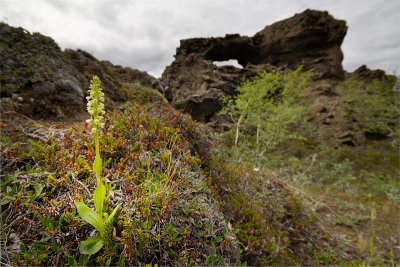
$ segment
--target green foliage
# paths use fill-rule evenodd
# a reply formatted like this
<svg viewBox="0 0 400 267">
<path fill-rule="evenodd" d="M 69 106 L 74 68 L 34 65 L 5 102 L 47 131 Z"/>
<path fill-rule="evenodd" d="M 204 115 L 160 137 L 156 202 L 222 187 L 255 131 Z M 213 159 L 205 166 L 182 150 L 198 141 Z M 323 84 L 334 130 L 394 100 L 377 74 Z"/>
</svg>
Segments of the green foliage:
<svg viewBox="0 0 400 267">
<path fill-rule="evenodd" d="M 345 225 L 349 227 L 355 227 L 356 225 L 361 223 L 361 222 L 369 219 L 369 216 L 359 215 L 349 214 L 347 215 L 341 216 L 333 218 L 330 222 L 334 225 L 339 224 Z"/>
<path fill-rule="evenodd" d="M 226 106 L 222 109 L 221 114 L 230 113 L 237 123 L 235 146 L 238 142 L 240 132 L 246 140 L 250 140 L 255 136 L 255 140 L 249 143 L 257 148 L 258 151 L 274 147 L 278 144 L 288 139 L 301 137 L 290 130 L 290 126 L 299 121 L 304 115 L 306 110 L 301 104 L 301 98 L 303 94 L 305 86 L 309 83 L 312 72 L 303 72 L 301 66 L 298 69 L 285 75 L 277 73 L 270 73 L 264 72 L 259 74 L 253 78 L 243 80 L 241 86 L 237 89 L 238 94 L 235 98 L 228 101 Z"/>
<path fill-rule="evenodd" d="M 335 149 L 322 145 L 317 146 L 312 150 L 303 150 L 303 155 L 299 157 L 299 152 L 293 150 L 293 146 L 286 144 L 281 145 L 286 149 L 287 153 L 282 153 L 282 150 L 273 151 L 263 157 L 260 162 L 265 167 L 275 172 L 285 179 L 300 186 L 331 194 L 343 194 L 353 199 L 367 199 L 368 194 L 371 194 L 382 199 L 390 200 L 395 203 L 399 200 L 396 196 L 399 186 L 399 170 L 400 156 L 396 150 L 389 145 L 385 151 L 383 142 L 376 144 L 377 148 L 371 147 L 352 147 L 346 146 Z"/>
<path fill-rule="evenodd" d="M 342 97 L 342 101 L 340 105 L 345 109 L 345 119 L 349 121 L 357 121 L 359 125 L 359 130 L 372 133 L 392 134 L 399 138 L 400 136 L 400 123 L 399 119 L 400 113 L 400 91 L 393 90 L 393 82 L 387 80 L 383 81 L 374 80 L 372 83 L 366 84 L 357 80 L 346 80 L 336 87 Z"/>
<path fill-rule="evenodd" d="M 96 235 L 82 242 L 80 246 L 80 252 L 83 254 L 91 255 L 97 253 L 103 246 L 105 242 L 105 238 L 103 238 L 100 236 Z M 80 212 L 79 212 L 80 214 L 82 213 Z"/>
<path fill-rule="evenodd" d="M 25 245 L 21 244 L 20 249 L 25 261 L 33 265 L 40 265 L 44 263 L 48 257 L 48 252 L 47 254 L 46 249 L 48 248 L 45 243 L 40 242 L 35 242 L 32 247 L 32 250 L 28 250 L 28 249 Z"/>
<path fill-rule="evenodd" d="M 68 264 L 73 267 L 77 267 L 79 266 L 83 267 L 87 266 L 88 263 L 90 259 L 90 254 L 89 256 L 85 256 L 81 255 L 80 256 L 78 260 L 78 261 L 73 257 L 67 254 L 68 260 Z"/>
<path fill-rule="evenodd" d="M 178 242 L 182 240 L 182 238 L 179 233 L 172 224 L 167 224 L 163 230 L 163 235 L 171 242 Z"/>
<path fill-rule="evenodd" d="M 136 103 L 137 104 L 141 105 L 145 105 L 151 103 L 167 103 L 169 102 L 165 100 L 165 98 L 161 93 L 154 89 L 145 87 L 145 88 L 141 87 L 137 83 L 131 84 L 129 84 L 125 83 L 121 90 L 127 93 L 130 99 Z"/>
<path fill-rule="evenodd" d="M 17 179 L 19 175 L 19 174 L 18 170 L 17 172 L 11 175 L 10 175 L 6 173 L 2 179 L 1 180 L 0 186 L 1 192 L 1 198 L 0 205 L 4 205 L 8 203 L 17 199 L 21 198 L 22 194 L 20 193 L 22 190 L 21 185 L 19 184 Z"/>
<path fill-rule="evenodd" d="M 1 176 L 0 185 L 1 198 L 0 205 L 2 206 L 14 202 L 27 204 L 43 197 L 45 194 L 42 193 L 44 186 L 42 181 L 32 179 L 30 180 L 26 179 L 30 176 L 41 176 L 41 175 L 30 170 L 21 172 L 18 170 L 14 173 L 5 173 Z"/>
</svg>

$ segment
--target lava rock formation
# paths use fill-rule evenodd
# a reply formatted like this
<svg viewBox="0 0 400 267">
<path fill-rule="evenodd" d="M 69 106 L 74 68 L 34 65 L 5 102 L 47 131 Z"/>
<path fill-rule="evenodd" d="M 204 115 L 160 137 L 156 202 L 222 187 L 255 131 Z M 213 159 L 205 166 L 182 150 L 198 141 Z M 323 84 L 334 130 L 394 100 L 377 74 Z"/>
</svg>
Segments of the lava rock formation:
<svg viewBox="0 0 400 267">
<path fill-rule="evenodd" d="M 343 79 L 345 75 L 342 66 L 343 55 L 340 47 L 347 31 L 346 21 L 335 19 L 326 12 L 307 10 L 288 19 L 278 22 L 266 27 L 252 37 L 241 36 L 236 34 L 215 38 L 197 38 L 181 40 L 180 47 L 176 49 L 175 61 L 164 70 L 162 78 L 166 88 L 165 95 L 174 107 L 190 114 L 195 119 L 199 121 L 208 122 L 216 119 L 216 114 L 221 108 L 221 98 L 235 94 L 235 89 L 240 83 L 242 77 L 252 76 L 262 71 L 281 71 L 287 69 L 293 69 L 302 64 L 305 69 L 314 69 L 319 73 L 321 78 L 338 79 Z M 236 59 L 243 68 L 238 68 L 231 66 L 216 66 L 213 61 L 222 61 Z"/>
</svg>

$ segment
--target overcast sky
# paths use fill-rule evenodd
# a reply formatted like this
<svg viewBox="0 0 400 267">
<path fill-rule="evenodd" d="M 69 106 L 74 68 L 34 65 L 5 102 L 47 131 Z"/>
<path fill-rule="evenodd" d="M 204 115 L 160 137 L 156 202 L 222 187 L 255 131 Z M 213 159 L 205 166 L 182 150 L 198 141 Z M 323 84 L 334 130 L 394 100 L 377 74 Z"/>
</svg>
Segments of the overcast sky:
<svg viewBox="0 0 400 267">
<path fill-rule="evenodd" d="M 51 37 L 63 48 L 83 49 L 101 60 L 108 60 L 115 64 L 137 68 L 159 77 L 167 65 L 171 64 L 180 39 L 196 37 L 214 37 L 223 36 L 227 33 L 238 33 L 242 35 L 252 36 L 266 26 L 299 13 L 308 8 L 327 11 L 336 18 L 346 20 L 349 28 L 342 47 L 344 54 L 343 64 L 346 71 L 352 71 L 364 63 L 371 69 L 381 68 L 390 74 L 400 74 L 400 0 L 394 0 L 150 0 L 4 0 L 0 0 L 0 20 L 14 26 L 20 26 L 31 32 L 38 32 Z"/>
</svg>

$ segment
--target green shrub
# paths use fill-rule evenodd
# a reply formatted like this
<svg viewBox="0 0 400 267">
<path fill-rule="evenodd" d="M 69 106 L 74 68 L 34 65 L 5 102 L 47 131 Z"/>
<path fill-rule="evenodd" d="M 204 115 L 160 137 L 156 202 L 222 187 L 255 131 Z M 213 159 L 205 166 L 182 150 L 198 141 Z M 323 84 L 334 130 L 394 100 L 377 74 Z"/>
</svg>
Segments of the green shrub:
<svg viewBox="0 0 400 267">
<path fill-rule="evenodd" d="M 243 80 L 241 86 L 237 89 L 239 93 L 234 99 L 230 99 L 222 110 L 221 114 L 230 113 L 236 121 L 235 146 L 239 145 L 238 144 L 240 133 L 248 143 L 246 146 L 255 146 L 258 152 L 274 147 L 278 144 L 288 139 L 297 138 L 301 136 L 290 130 L 290 126 L 301 120 L 307 110 L 300 104 L 303 94 L 305 86 L 309 83 L 312 72 L 302 72 L 302 66 L 296 70 L 287 74 L 271 73 L 263 72 L 253 78 Z"/>
<path fill-rule="evenodd" d="M 347 80 L 340 84 L 337 88 L 342 97 L 342 100 L 340 106 L 343 107 L 345 112 L 344 119 L 348 121 L 357 121 L 359 130 L 370 133 L 392 134 L 398 137 L 400 136 L 399 130 L 400 124 L 399 118 L 400 112 L 400 92 L 393 89 L 393 82 L 388 80 L 382 81 L 375 80 L 368 84 L 362 82 L 357 80 Z"/>
</svg>

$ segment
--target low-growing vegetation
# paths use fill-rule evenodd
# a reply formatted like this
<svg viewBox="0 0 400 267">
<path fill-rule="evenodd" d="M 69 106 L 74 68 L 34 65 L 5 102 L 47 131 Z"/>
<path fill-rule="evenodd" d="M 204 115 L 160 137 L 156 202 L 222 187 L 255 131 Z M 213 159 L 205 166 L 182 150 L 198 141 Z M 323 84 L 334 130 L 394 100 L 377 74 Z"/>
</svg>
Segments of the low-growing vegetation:
<svg viewBox="0 0 400 267">
<path fill-rule="evenodd" d="M 1 189 L 2 195 L 2 262 L 7 264 L 30 265 L 84 265 L 165 264 L 232 264 L 239 261 L 238 246 L 232 228 L 228 227 L 212 196 L 205 176 L 201 171 L 201 161 L 194 148 L 196 142 L 200 139 L 196 124 L 188 116 L 174 110 L 170 106 L 159 104 L 153 107 L 139 106 L 132 102 L 128 102 L 120 108 L 104 115 L 104 127 L 98 130 L 99 146 L 95 144 L 88 125 L 65 130 L 62 125 L 57 126 L 58 138 L 50 136 L 47 140 L 20 140 L 21 136 L 1 136 L 2 163 Z M 81 242 L 89 238 L 93 241 L 94 230 L 90 224 L 95 225 L 93 206 L 97 209 L 98 217 L 111 214 L 108 218 L 114 216 L 114 224 L 107 223 L 103 232 L 97 227 L 101 235 L 91 244 Z M 106 197 L 102 204 L 97 195 L 96 178 L 98 167 L 91 167 L 98 153 L 103 158 L 102 179 L 105 183 L 103 193 Z M 32 126 L 24 125 L 24 130 L 33 132 L 37 135 L 46 128 L 34 130 Z M 84 202 L 88 206 L 84 211 L 94 216 L 87 216 L 80 209 Z M 3 132 L 13 131 L 4 121 Z"/>
<path fill-rule="evenodd" d="M 350 121 L 355 120 L 359 124 L 358 128 L 370 135 L 380 135 L 382 137 L 389 134 L 395 138 L 397 144 L 400 137 L 400 124 L 399 120 L 400 112 L 400 91 L 396 90 L 395 91 L 393 79 L 386 78 L 386 80 L 382 81 L 375 80 L 367 85 L 361 81 L 355 80 L 349 80 L 341 83 L 337 88 L 342 97 L 341 105 L 345 110 L 343 115 L 344 119 Z"/>
<path fill-rule="evenodd" d="M 237 235 L 238 239 L 243 246 L 242 253 L 242 259 L 250 265 L 259 265 L 268 266 L 272 265 L 283 266 L 288 266 L 302 264 L 326 264 L 315 257 L 315 252 L 330 249 L 335 242 L 323 233 L 316 223 L 317 218 L 311 210 L 302 204 L 301 196 L 297 195 L 286 183 L 271 173 L 255 169 L 253 165 L 238 162 L 233 164 L 218 158 L 212 158 L 209 167 L 209 171 L 224 213 L 231 219 L 233 227 L 238 230 Z M 329 255 L 326 260 L 331 264 L 337 264 L 350 257 L 344 253 L 344 257 L 333 254 Z"/>
<path fill-rule="evenodd" d="M 231 101 L 225 109 L 237 119 L 231 130 L 217 134 L 215 140 L 219 145 L 214 147 L 214 152 L 231 164 L 236 161 L 238 166 L 249 165 L 264 175 L 275 175 L 279 177 L 297 192 L 307 206 L 313 210 L 326 230 L 333 236 L 346 236 L 345 247 L 352 247 L 360 252 L 355 261 L 347 259 L 346 264 L 391 264 L 400 258 L 400 254 L 396 247 L 399 243 L 398 230 L 400 225 L 398 221 L 400 184 L 400 162 L 398 142 L 399 93 L 393 89 L 393 84 L 390 80 L 373 82 L 368 84 L 357 81 L 346 81 L 338 85 L 338 93 L 341 98 L 339 115 L 334 119 L 358 123 L 357 131 L 365 132 L 367 143 L 363 146 L 333 146 L 329 143 L 324 143 L 325 133 L 305 120 L 292 120 L 299 112 L 303 115 L 307 107 L 300 94 L 295 95 L 294 103 L 303 103 L 302 112 L 297 109 L 287 110 L 291 115 L 280 118 L 278 125 L 286 125 L 282 140 L 274 146 L 263 144 L 261 149 L 256 146 L 259 134 L 257 122 L 245 120 L 246 116 L 241 117 L 243 107 L 259 106 L 258 100 L 252 98 L 259 85 L 269 92 L 274 92 L 269 104 L 278 107 L 285 104 L 282 88 L 288 88 L 295 83 L 302 74 L 287 76 L 291 82 L 285 87 L 278 83 L 273 83 L 282 75 L 269 73 L 245 82 L 237 98 Z M 314 255 L 327 265 L 333 264 L 332 258 L 326 257 L 339 253 L 324 249 Z M 256 113 L 246 117 L 257 118 L 259 109 L 251 109 Z M 248 175 L 244 181 L 248 189 Z M 274 116 L 270 108 L 267 115 Z M 244 133 L 238 135 L 238 128 Z M 252 200 L 257 194 L 251 193 Z M 240 118 L 242 125 L 238 127 Z"/>
<path fill-rule="evenodd" d="M 155 264 L 162 265 L 368 265 L 394 264 L 400 257 L 397 249 L 399 224 L 396 216 L 399 212 L 399 152 L 393 138 L 371 141 L 364 146 L 356 147 L 349 146 L 333 147 L 322 142 L 321 132 L 303 118 L 307 112 L 303 94 L 305 86 L 311 82 L 311 73 L 299 69 L 289 74 L 265 73 L 243 83 L 236 99 L 231 99 L 224 111 L 231 114 L 235 122 L 229 131 L 219 133 L 195 122 L 190 117 L 175 110 L 155 90 L 128 83 L 123 84 L 123 89 L 130 99 L 114 110 L 95 113 L 91 123 L 65 124 L 34 121 L 15 112 L 2 117 L 1 126 L 1 263 L 8 265 L 29 265 L 114 266 Z M 355 120 L 361 103 L 347 97 L 340 87 L 338 92 L 343 95 L 341 108 L 355 111 L 337 119 Z M 395 129 L 392 112 L 398 112 L 395 99 L 390 109 L 373 130 Z M 359 120 L 360 129 L 371 129 L 369 122 Z M 371 111 L 371 118 L 381 118 L 379 112 Z"/>
</svg>

